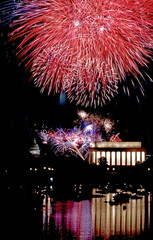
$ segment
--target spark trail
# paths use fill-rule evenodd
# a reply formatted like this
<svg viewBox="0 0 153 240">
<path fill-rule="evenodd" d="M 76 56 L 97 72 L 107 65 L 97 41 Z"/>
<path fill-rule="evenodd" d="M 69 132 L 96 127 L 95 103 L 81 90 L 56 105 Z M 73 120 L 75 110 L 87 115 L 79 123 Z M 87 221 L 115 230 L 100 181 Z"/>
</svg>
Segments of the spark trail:
<svg viewBox="0 0 153 240">
<path fill-rule="evenodd" d="M 89 148 L 93 142 L 98 141 L 120 141 L 122 140 L 118 137 L 119 133 L 117 134 L 114 133 L 114 121 L 113 121 L 109 118 L 104 118 L 101 116 L 97 114 L 86 113 L 85 111 L 78 111 L 78 118 L 75 122 L 76 125 L 72 128 L 68 130 L 69 129 L 58 128 L 55 130 L 52 129 L 48 130 L 42 128 L 41 130 L 37 130 L 38 135 L 42 141 L 43 144 L 48 144 L 56 155 L 73 156 L 78 156 L 82 158 L 84 160 L 88 158 L 89 150 Z"/>
<path fill-rule="evenodd" d="M 55 0 L 27 0 L 19 1 L 15 1 L 8 1 L 4 10 L 6 13 L 13 9 L 12 15 L 10 13 L 11 22 L 10 26 L 12 29 L 11 36 L 11 40 L 21 39 L 18 48 L 18 56 L 21 61 L 26 61 L 26 66 L 31 70 L 31 78 L 42 91 L 46 91 L 54 93 L 65 90 L 70 100 L 85 106 L 102 105 L 113 97 L 118 91 L 118 84 L 125 81 L 126 73 L 130 74 L 137 80 L 141 74 L 139 66 L 147 66 L 152 55 L 153 41 L 153 0 Z"/>
</svg>

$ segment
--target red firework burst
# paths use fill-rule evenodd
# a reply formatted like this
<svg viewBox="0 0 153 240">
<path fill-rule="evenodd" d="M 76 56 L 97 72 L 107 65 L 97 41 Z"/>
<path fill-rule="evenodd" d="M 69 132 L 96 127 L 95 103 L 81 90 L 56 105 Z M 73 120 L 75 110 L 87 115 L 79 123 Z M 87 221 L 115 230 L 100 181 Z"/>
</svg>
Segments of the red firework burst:
<svg viewBox="0 0 153 240">
<path fill-rule="evenodd" d="M 93 104 L 95 99 L 99 104 L 109 97 L 117 90 L 117 83 L 125 78 L 126 73 L 131 73 L 135 78 L 139 73 L 139 65 L 143 66 L 147 64 L 147 59 L 151 57 L 151 50 L 153 46 L 153 0 L 40 0 L 23 0 L 23 4 L 16 8 L 16 13 L 19 17 L 11 24 L 16 27 L 11 34 L 13 41 L 17 38 L 21 37 L 21 42 L 18 47 L 19 51 L 18 54 L 19 58 L 28 59 L 27 66 L 29 67 L 36 85 L 40 87 L 43 92 L 46 88 L 49 94 L 53 89 L 56 93 L 59 89 L 67 91 L 71 99 L 76 99 L 78 103 L 85 105 Z"/>
</svg>

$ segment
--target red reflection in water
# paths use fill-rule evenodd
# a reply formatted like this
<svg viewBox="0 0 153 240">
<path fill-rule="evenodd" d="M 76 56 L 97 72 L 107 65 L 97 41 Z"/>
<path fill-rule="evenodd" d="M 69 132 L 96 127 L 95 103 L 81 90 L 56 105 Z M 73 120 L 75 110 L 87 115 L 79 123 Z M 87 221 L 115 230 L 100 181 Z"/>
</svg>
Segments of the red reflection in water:
<svg viewBox="0 0 153 240">
<path fill-rule="evenodd" d="M 91 240 L 97 238 L 101 238 L 105 240 L 109 239 L 112 236 L 128 236 L 132 237 L 136 236 L 139 237 L 145 230 L 147 224 L 148 229 L 150 226 L 150 207 L 151 195 L 144 195 L 140 198 L 136 199 L 132 199 L 130 198 L 128 203 L 116 205 L 111 205 L 109 202 L 112 198 L 114 194 L 112 193 L 108 193 L 103 195 L 103 197 L 95 197 L 90 200 L 86 200 L 78 202 L 68 200 L 65 202 L 58 201 L 53 203 L 51 197 L 44 197 L 43 208 L 43 231 L 47 230 L 48 233 L 55 231 L 58 236 L 57 239 L 70 239 Z M 97 192 L 94 188 L 94 194 Z"/>
</svg>

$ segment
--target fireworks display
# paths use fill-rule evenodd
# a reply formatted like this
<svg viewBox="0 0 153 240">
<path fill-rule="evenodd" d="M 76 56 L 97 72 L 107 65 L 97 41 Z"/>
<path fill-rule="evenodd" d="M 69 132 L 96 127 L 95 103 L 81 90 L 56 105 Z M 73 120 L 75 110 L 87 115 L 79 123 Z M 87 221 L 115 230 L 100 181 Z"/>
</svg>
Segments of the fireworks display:
<svg viewBox="0 0 153 240">
<path fill-rule="evenodd" d="M 67 129 L 59 128 L 55 130 L 52 129 L 46 130 L 46 128 L 42 128 L 41 130 L 37 130 L 38 135 L 42 141 L 43 144 L 48 144 L 53 150 L 56 155 L 61 155 L 68 156 L 72 155 L 81 157 L 83 160 L 87 159 L 88 155 L 89 148 L 93 142 L 98 141 L 121 141 L 118 132 L 116 135 L 114 132 L 114 121 L 108 118 L 104 118 L 97 114 L 85 113 L 87 112 L 80 110 L 82 111 L 78 111 L 78 118 L 75 122 L 76 126 L 75 127 L 71 129 Z"/>
<path fill-rule="evenodd" d="M 71 101 L 75 100 L 77 104 L 80 104 L 85 106 L 100 105 L 111 99 L 118 90 L 118 83 L 124 81 L 127 73 L 133 75 L 137 80 L 140 73 L 139 66 L 145 66 L 149 63 L 147 59 L 151 58 L 151 52 L 153 45 L 153 0 L 55 0 L 20 0 L 13 1 L 9 0 L 5 5 L 3 14 L 7 16 L 5 20 L 8 20 L 12 29 L 11 40 L 20 39 L 20 43 L 18 47 L 18 56 L 22 61 L 26 60 L 26 66 L 30 68 L 31 73 L 31 77 L 37 86 L 43 91 L 56 92 L 64 90 Z"/>
</svg>

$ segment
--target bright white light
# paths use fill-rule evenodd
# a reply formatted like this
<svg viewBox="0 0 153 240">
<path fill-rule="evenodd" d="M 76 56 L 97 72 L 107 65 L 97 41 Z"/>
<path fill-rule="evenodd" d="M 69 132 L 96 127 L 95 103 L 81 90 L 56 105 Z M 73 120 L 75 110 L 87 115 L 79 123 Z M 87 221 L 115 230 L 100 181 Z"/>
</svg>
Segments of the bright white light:
<svg viewBox="0 0 153 240">
<path fill-rule="evenodd" d="M 97 159 L 100 158 L 100 152 L 98 150 L 97 155 Z"/>
<path fill-rule="evenodd" d="M 93 158 L 93 163 L 95 163 L 95 152 L 94 151 L 92 152 Z"/>
<path fill-rule="evenodd" d="M 140 159 L 140 152 L 137 152 L 137 160 L 139 163 Z"/>
<path fill-rule="evenodd" d="M 53 169 L 49 167 L 48 166 L 48 170 L 51 171 Z"/>
<path fill-rule="evenodd" d="M 123 152 L 122 153 L 122 165 L 125 165 L 125 154 L 127 153 Z"/>
<path fill-rule="evenodd" d="M 82 111 L 78 111 L 78 115 L 83 119 L 87 117 L 88 115 L 85 111 L 81 110 Z"/>
<path fill-rule="evenodd" d="M 135 156 L 135 152 L 132 152 L 132 165 L 134 166 L 136 162 Z"/>
<path fill-rule="evenodd" d="M 75 147 L 76 145 L 77 147 L 77 145 L 76 141 L 78 140 L 73 140 L 75 141 L 71 142 L 71 145 Z"/>
<path fill-rule="evenodd" d="M 145 160 L 145 152 L 142 152 L 142 162 L 146 161 Z"/>
<path fill-rule="evenodd" d="M 85 132 L 90 131 L 94 130 L 93 129 L 93 125 L 89 125 L 85 127 Z"/>
<path fill-rule="evenodd" d="M 110 142 L 100 141 L 95 143 L 95 147 L 104 148 L 141 148 L 141 142 Z"/>
<path fill-rule="evenodd" d="M 105 28 L 102 26 L 101 28 L 100 26 L 100 31 L 103 32 Z"/>
<path fill-rule="evenodd" d="M 110 165 L 115 165 L 115 152 L 113 150 L 112 155 L 112 164 Z"/>
<path fill-rule="evenodd" d="M 106 154 L 107 164 L 110 165 L 110 152 L 106 152 Z"/>
<path fill-rule="evenodd" d="M 80 25 L 80 21 L 79 20 L 75 20 L 74 23 L 74 24 L 76 27 Z"/>
<path fill-rule="evenodd" d="M 130 165 L 130 152 L 127 152 L 127 165 Z"/>
<path fill-rule="evenodd" d="M 90 147 L 95 147 L 95 143 L 91 142 L 93 143 L 90 143 Z"/>
<path fill-rule="evenodd" d="M 50 181 L 53 182 L 53 177 L 52 178 L 51 176 Z"/>
<path fill-rule="evenodd" d="M 118 150 L 117 155 L 117 165 L 120 165 L 120 152 Z"/>
</svg>

